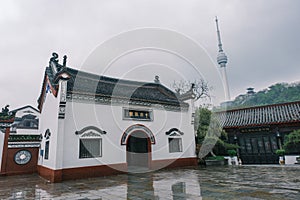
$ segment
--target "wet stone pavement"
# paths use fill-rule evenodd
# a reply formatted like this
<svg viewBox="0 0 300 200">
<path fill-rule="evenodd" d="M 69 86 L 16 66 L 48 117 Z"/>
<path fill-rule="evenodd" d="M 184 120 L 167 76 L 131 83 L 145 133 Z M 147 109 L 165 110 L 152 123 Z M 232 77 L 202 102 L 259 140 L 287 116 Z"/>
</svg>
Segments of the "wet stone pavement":
<svg viewBox="0 0 300 200">
<path fill-rule="evenodd" d="M 169 170 L 164 170 L 148 173 L 127 174 L 105 177 L 69 181 L 65 181 L 61 183 L 50 183 L 36 175 L 4 176 L 0 176 L 0 199 L 100 199 L 104 200 L 108 199 L 112 200 L 125 199 L 132 199 L 136 200 L 143 199 L 171 199 L 175 200 L 196 199 L 278 199 L 286 200 L 287 199 L 300 199 L 300 166 L 283 166 L 276 165 L 272 166 L 249 166 L 203 167 L 184 168 Z"/>
</svg>

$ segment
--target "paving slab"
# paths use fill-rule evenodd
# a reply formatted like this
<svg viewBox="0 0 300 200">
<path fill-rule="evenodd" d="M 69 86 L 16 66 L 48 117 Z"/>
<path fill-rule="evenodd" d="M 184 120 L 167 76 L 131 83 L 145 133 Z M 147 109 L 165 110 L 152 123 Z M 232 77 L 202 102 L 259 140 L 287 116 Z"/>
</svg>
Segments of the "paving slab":
<svg viewBox="0 0 300 200">
<path fill-rule="evenodd" d="M 143 173 L 132 173 L 112 176 L 66 181 L 59 183 L 50 183 L 36 174 L 12 176 L 0 176 L 0 199 L 53 199 L 57 200 L 68 199 L 88 200 L 93 199 L 118 199 L 123 200 L 127 199 L 131 200 L 146 199 L 154 200 L 161 199 L 185 200 L 190 199 L 272 199 L 300 199 L 300 165 L 287 166 L 271 165 L 264 165 L 256 166 L 250 165 L 248 166 L 233 166 L 211 167 L 190 167 Z"/>
</svg>

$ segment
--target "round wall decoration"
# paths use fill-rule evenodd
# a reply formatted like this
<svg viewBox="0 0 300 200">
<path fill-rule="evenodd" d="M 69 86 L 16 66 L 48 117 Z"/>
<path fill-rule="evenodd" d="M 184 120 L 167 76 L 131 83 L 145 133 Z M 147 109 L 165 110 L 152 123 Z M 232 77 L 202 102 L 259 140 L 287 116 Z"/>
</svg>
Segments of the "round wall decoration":
<svg viewBox="0 0 300 200">
<path fill-rule="evenodd" d="M 14 157 L 14 161 L 18 164 L 23 165 L 27 164 L 31 159 L 31 153 L 29 151 L 25 150 L 21 150 L 17 152 Z"/>
</svg>

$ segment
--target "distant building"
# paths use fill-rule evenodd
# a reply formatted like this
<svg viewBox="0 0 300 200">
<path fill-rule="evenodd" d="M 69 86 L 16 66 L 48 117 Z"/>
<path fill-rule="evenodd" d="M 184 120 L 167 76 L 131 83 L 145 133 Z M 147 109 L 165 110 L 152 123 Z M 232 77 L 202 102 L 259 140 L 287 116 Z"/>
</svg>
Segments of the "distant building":
<svg viewBox="0 0 300 200">
<path fill-rule="evenodd" d="M 254 95 L 255 93 L 254 88 L 250 87 L 248 88 L 247 89 L 247 95 Z"/>
<path fill-rule="evenodd" d="M 291 103 L 286 103 L 262 106 L 251 107 L 240 109 L 236 109 L 219 112 L 216 113 L 223 127 L 228 134 L 230 143 L 238 144 L 240 148 L 238 152 L 243 164 L 278 164 L 279 157 L 275 154 L 276 150 L 282 148 L 284 140 L 284 136 L 295 130 L 300 129 L 300 102 L 293 102 Z M 294 155 L 300 155 L 300 152 L 294 152 Z M 291 163 L 295 163 L 295 156 L 294 157 Z"/>
<path fill-rule="evenodd" d="M 19 174 L 32 173 L 37 172 L 37 162 L 41 136 L 39 130 L 39 114 L 38 110 L 29 105 L 11 111 L 0 117 L 0 128 L 2 128 L 2 132 L 0 129 L 0 167 L 2 175 L 8 175 Z M 9 120 L 6 119 L 9 117 Z"/>
<path fill-rule="evenodd" d="M 236 97 L 235 100 L 231 101 L 225 101 L 220 103 L 220 106 L 214 108 L 219 109 L 224 109 L 228 108 L 233 109 L 231 108 L 238 107 L 240 104 L 243 107 L 249 107 L 244 103 L 246 102 L 252 98 L 253 98 L 256 93 L 252 87 L 248 87 L 247 90 L 246 94 L 242 94 Z"/>
<path fill-rule="evenodd" d="M 160 83 L 159 77 L 155 77 L 155 82 L 141 82 L 118 79 L 89 73 L 66 67 L 66 58 L 64 58 L 64 64 L 60 65 L 57 60 L 57 54 L 53 54 L 48 67 L 46 67 L 43 83 L 39 99 L 39 111 L 41 112 L 40 129 L 42 136 L 38 165 L 38 171 L 41 176 L 53 182 L 57 182 L 68 179 L 83 178 L 107 175 L 126 172 L 137 167 L 141 169 L 152 170 L 169 167 L 197 165 L 197 159 L 195 153 L 195 137 L 193 124 L 194 120 L 194 96 L 192 90 L 182 96 L 178 96 Z"/>
<path fill-rule="evenodd" d="M 34 135 L 37 134 L 39 135 L 40 134 L 38 128 L 39 130 L 39 119 L 40 115 L 39 111 L 35 108 L 29 105 L 10 111 L 15 113 L 15 118 L 14 122 L 11 126 L 10 134 L 16 134 L 20 135 L 24 134 L 26 135 L 30 134 Z"/>
</svg>

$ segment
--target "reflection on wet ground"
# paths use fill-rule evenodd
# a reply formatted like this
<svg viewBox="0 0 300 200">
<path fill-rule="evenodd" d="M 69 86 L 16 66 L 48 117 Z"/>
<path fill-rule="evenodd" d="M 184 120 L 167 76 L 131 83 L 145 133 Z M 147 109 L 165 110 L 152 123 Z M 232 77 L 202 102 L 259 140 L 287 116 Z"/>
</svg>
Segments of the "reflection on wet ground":
<svg viewBox="0 0 300 200">
<path fill-rule="evenodd" d="M 0 199 L 104 199 L 171 199 L 175 200 L 196 199 L 296 199 L 300 199 L 300 166 L 228 166 L 224 167 L 212 167 L 202 168 L 198 167 L 156 171 L 156 172 L 112 176 L 70 181 L 66 181 L 62 183 L 50 183 L 36 175 L 6 176 L 0 177 Z"/>
</svg>

